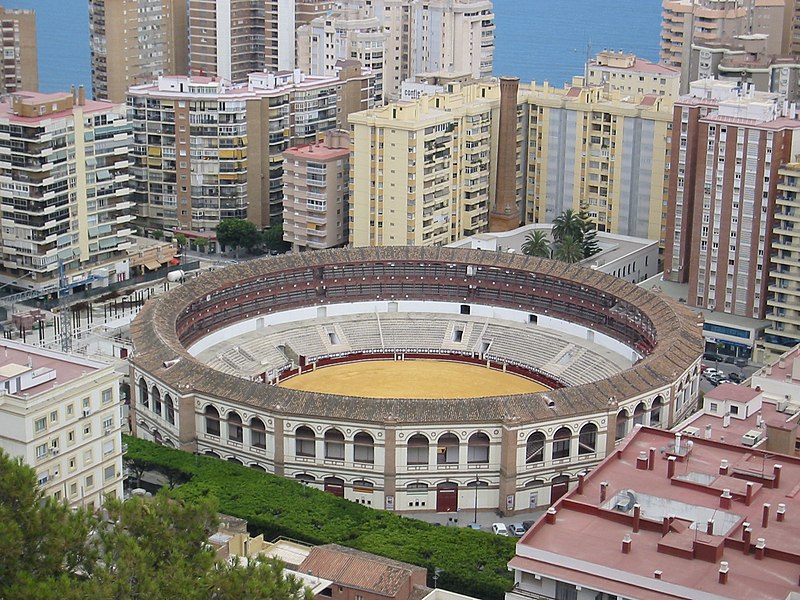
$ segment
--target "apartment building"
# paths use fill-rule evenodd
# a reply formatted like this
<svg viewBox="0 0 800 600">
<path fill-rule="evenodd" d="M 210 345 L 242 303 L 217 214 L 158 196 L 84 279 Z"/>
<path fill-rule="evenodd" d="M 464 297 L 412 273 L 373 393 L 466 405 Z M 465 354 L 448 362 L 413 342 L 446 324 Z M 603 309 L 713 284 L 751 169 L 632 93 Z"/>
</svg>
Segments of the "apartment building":
<svg viewBox="0 0 800 600">
<path fill-rule="evenodd" d="M 189 65 L 193 75 L 216 77 L 235 83 L 247 82 L 249 73 L 264 70 L 290 70 L 295 68 L 295 3 L 291 0 L 192 0 L 188 5 Z"/>
<path fill-rule="evenodd" d="M 34 10 L 11 9 L 0 6 L 0 29 L 3 58 L 0 85 L 0 94 L 5 94 L 23 90 L 38 91 L 38 55 L 36 39 L 36 27 L 35 14 Z"/>
<path fill-rule="evenodd" d="M 370 107 L 371 77 L 356 67 L 345 66 L 336 77 L 312 77 L 296 71 L 273 73 L 251 73 L 245 84 L 230 84 L 217 77 L 183 76 L 161 77 L 156 84 L 132 87 L 128 96 L 129 115 L 134 131 L 133 169 L 137 216 L 142 226 L 154 229 L 190 231 L 211 231 L 225 218 L 247 218 L 263 229 L 283 220 L 283 152 L 290 147 L 317 142 L 317 136 L 325 131 L 342 127 L 349 112 Z"/>
<path fill-rule="evenodd" d="M 797 156 L 799 121 L 793 111 L 786 113 L 780 95 L 744 89 L 730 83 L 702 80 L 691 83 L 691 93 L 675 102 L 673 129 L 675 133 L 669 187 L 668 235 L 665 248 L 664 279 L 689 284 L 688 305 L 759 319 L 766 316 L 770 265 L 774 271 L 791 271 L 793 250 L 771 245 L 783 238 L 782 232 L 772 230 L 782 220 L 775 217 L 780 168 Z"/>
<path fill-rule="evenodd" d="M 357 246 L 411 245 L 445 245 L 463 237 L 487 231 L 490 207 L 493 199 L 496 165 L 492 158 L 497 152 L 500 89 L 496 83 L 478 83 L 464 86 L 454 83 L 447 93 L 426 96 L 351 115 L 349 120 L 353 131 L 353 150 L 351 166 L 350 244 Z"/>
<path fill-rule="evenodd" d="M 93 94 L 95 98 L 123 104 L 128 87 L 152 82 L 162 75 L 188 73 L 188 42 L 186 25 L 188 0 L 89 0 L 89 22 Z"/>
<path fill-rule="evenodd" d="M 94 282 L 126 279 L 128 275 L 127 249 L 132 245 L 132 207 L 128 157 L 131 140 L 131 131 L 124 106 L 86 99 L 82 86 L 78 92 L 45 94 L 23 92 L 0 99 L 0 200 L 2 207 L 0 238 L 0 282 L 21 289 L 47 293 L 54 292 L 61 283 L 79 290 Z"/>
<path fill-rule="evenodd" d="M 605 85 L 586 85 L 582 77 L 575 77 L 571 85 L 560 88 L 534 84 L 520 87 L 520 99 L 524 112 L 524 143 L 527 147 L 523 191 L 526 223 L 549 223 L 567 209 L 587 211 L 600 231 L 655 240 L 663 240 L 666 221 L 663 205 L 666 195 L 673 97 L 666 95 L 606 89 Z M 601 79 L 599 71 L 595 71 L 595 78 Z"/>
<path fill-rule="evenodd" d="M 36 470 L 38 482 L 44 494 L 74 507 L 98 508 L 108 496 L 122 498 L 123 479 L 122 472 L 121 405 L 119 395 L 120 374 L 115 372 L 113 366 L 87 359 L 0 339 L 0 446 L 13 457 L 18 457 Z"/>
<path fill-rule="evenodd" d="M 324 140 L 318 143 L 290 148 L 283 153 L 283 183 L 284 187 L 283 212 L 284 241 L 291 244 L 294 252 L 310 249 L 326 249 L 344 245 L 348 240 L 347 229 L 349 201 L 349 168 L 350 140 L 348 132 L 343 130 L 326 131 Z"/>
<path fill-rule="evenodd" d="M 351 8 L 341 8 L 318 17 L 297 28 L 297 68 L 312 75 L 329 76 L 335 74 L 338 62 L 344 60 L 357 60 L 375 76 L 375 101 L 380 105 L 383 101 L 383 81 L 385 66 L 385 57 L 386 35 L 383 25 L 376 16 L 365 16 L 365 11 Z"/>
<path fill-rule="evenodd" d="M 767 40 L 767 52 L 774 55 L 779 54 L 788 45 L 785 40 L 788 34 L 785 26 L 786 0 L 662 0 L 661 63 L 681 69 L 681 93 L 686 93 L 690 82 L 698 78 L 698 65 L 692 61 L 692 48 L 709 44 L 727 46 L 735 43 L 737 38 L 751 34 L 764 35 Z"/>
<path fill-rule="evenodd" d="M 680 70 L 676 68 L 654 63 L 622 51 L 603 50 L 588 64 L 586 84 L 591 85 L 604 85 L 607 90 L 625 94 L 667 96 L 673 98 L 677 98 L 679 94 L 680 80 Z"/>
<path fill-rule="evenodd" d="M 336 3 L 331 0 L 295 0 L 295 24 L 297 28 L 308 24 L 314 19 L 332 10 L 336 7 Z"/>
</svg>

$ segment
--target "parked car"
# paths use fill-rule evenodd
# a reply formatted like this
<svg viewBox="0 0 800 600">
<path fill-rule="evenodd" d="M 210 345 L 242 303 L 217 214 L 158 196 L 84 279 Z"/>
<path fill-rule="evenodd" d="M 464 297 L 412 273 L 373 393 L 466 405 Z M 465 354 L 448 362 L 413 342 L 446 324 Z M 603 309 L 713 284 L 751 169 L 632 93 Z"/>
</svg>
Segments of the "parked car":
<svg viewBox="0 0 800 600">
<path fill-rule="evenodd" d="M 731 355 L 725 355 L 724 357 L 724 361 L 725 363 L 734 364 L 735 360 L 735 357 Z"/>
<path fill-rule="evenodd" d="M 725 376 L 723 372 L 717 369 L 713 368 L 708 368 L 703 372 L 703 376 L 708 380 L 711 381 L 712 378 L 716 377 L 720 377 Z"/>
<path fill-rule="evenodd" d="M 468 526 L 469 528 L 475 530 L 481 530 L 481 526 L 479 523 L 475 522 L 468 524 Z"/>
<path fill-rule="evenodd" d="M 703 355 L 703 359 L 706 360 L 718 362 L 722 362 L 723 358 L 722 356 L 716 353 L 712 352 L 705 352 Z"/>
<path fill-rule="evenodd" d="M 517 537 L 522 537 L 526 531 L 526 530 L 522 523 L 513 523 L 508 528 L 511 534 Z"/>
<path fill-rule="evenodd" d="M 731 372 L 733 373 L 728 374 L 727 378 L 732 382 L 738 384 L 745 380 L 745 377 L 735 372 Z"/>
<path fill-rule="evenodd" d="M 535 523 L 535 521 L 523 521 L 522 524 L 525 530 L 526 531 L 532 527 Z"/>
<path fill-rule="evenodd" d="M 734 364 L 738 367 L 744 367 L 748 365 L 749 361 L 747 358 L 743 357 L 739 357 L 734 360 Z"/>
<path fill-rule="evenodd" d="M 501 523 L 492 523 L 492 532 L 496 535 L 509 536 L 509 532 L 505 524 Z"/>
</svg>

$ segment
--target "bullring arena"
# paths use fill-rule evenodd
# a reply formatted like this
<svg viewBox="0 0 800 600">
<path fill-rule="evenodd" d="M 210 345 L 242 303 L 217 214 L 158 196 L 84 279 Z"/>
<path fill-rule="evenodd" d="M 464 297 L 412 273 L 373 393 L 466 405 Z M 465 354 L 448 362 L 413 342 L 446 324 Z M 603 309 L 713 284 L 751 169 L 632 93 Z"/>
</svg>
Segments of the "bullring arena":
<svg viewBox="0 0 800 600">
<path fill-rule="evenodd" d="M 189 451 L 210 455 L 303 482 L 360 503 L 397 511 L 422 510 L 444 512 L 480 508 L 510 513 L 544 505 L 563 494 L 580 473 L 594 466 L 637 424 L 668 427 L 692 412 L 698 396 L 702 331 L 693 313 L 661 296 L 599 272 L 521 255 L 462 249 L 405 247 L 338 250 L 265 258 L 205 274 L 147 303 L 131 327 L 135 351 L 131 359 L 133 433 Z"/>
</svg>

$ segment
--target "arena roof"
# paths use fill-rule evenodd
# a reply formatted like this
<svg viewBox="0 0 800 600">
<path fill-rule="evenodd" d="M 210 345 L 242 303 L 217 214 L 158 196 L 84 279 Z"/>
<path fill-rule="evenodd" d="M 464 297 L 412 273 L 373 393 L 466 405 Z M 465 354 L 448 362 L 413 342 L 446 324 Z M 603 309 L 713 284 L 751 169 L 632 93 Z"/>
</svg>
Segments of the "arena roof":
<svg viewBox="0 0 800 600">
<path fill-rule="evenodd" d="M 183 393 L 225 398 L 235 403 L 265 407 L 276 413 L 371 421 L 419 422 L 513 420 L 521 423 L 607 410 L 610 398 L 630 398 L 670 384 L 696 362 L 703 348 L 702 331 L 693 312 L 667 298 L 599 272 L 552 261 L 511 254 L 449 248 L 389 247 L 328 250 L 260 259 L 228 267 L 191 280 L 164 295 L 148 302 L 130 327 L 134 345 L 133 365 Z M 315 306 L 374 299 L 385 300 L 436 300 L 467 304 L 489 304 L 559 316 L 622 339 L 634 346 L 637 339 L 644 357 L 631 369 L 593 384 L 529 394 L 468 399 L 426 400 L 361 398 L 291 390 L 239 378 L 215 370 L 191 356 L 184 345 L 239 320 L 301 306 Z M 336 269 L 364 273 L 364 277 L 337 276 Z M 590 315 L 602 315 L 602 322 L 591 323 Z"/>
</svg>

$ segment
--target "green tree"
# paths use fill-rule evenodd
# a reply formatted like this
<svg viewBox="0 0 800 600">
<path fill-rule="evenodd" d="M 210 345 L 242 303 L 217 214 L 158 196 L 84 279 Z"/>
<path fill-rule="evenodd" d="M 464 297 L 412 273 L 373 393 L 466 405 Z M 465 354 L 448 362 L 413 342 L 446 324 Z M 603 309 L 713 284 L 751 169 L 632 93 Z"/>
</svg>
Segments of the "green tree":
<svg viewBox="0 0 800 600">
<path fill-rule="evenodd" d="M 141 459 L 125 457 L 124 460 L 124 465 L 134 477 L 136 481 L 136 488 L 141 487 L 141 479 L 145 471 L 149 470 L 153 466 L 149 463 Z"/>
<path fill-rule="evenodd" d="M 551 254 L 550 246 L 546 233 L 540 230 L 536 230 L 527 234 L 521 249 L 525 255 L 543 258 L 550 258 Z"/>
<path fill-rule="evenodd" d="M 223 249 L 229 246 L 233 247 L 238 255 L 239 248 L 244 248 L 250 250 L 261 242 L 261 237 L 254 223 L 243 219 L 225 219 L 220 222 L 216 229 L 216 236 Z"/>
<path fill-rule="evenodd" d="M 177 245 L 179 251 L 182 251 L 186 247 L 188 239 L 186 235 L 179 233 L 174 236 L 174 240 Z"/>
<path fill-rule="evenodd" d="M 584 223 L 579 214 L 572 209 L 568 209 L 554 218 L 553 222 L 552 235 L 554 240 L 557 244 L 563 241 L 566 237 L 570 237 L 574 241 L 578 241 L 579 244 L 582 239 Z"/>
<path fill-rule="evenodd" d="M 568 263 L 576 263 L 583 259 L 583 249 L 581 243 L 570 236 L 566 236 L 556 243 L 553 256 L 557 260 Z"/>
<path fill-rule="evenodd" d="M 157 240 L 161 240 L 164 236 L 164 234 L 162 230 L 160 230 L 156 229 L 151 232 L 152 237 Z"/>
<path fill-rule="evenodd" d="M 208 239 L 201 237 L 195 239 L 195 243 L 194 241 L 196 247 L 199 252 L 204 252 L 208 245 L 209 244 Z"/>
<path fill-rule="evenodd" d="M 147 598 L 155 600 L 180 598 L 185 600 L 251 598 L 257 600 L 311 600 L 312 594 L 297 579 L 284 576 L 281 563 L 275 561 L 255 560 L 246 565 L 219 562 L 215 551 L 205 543 L 217 524 L 215 502 L 205 497 L 189 502 L 178 501 L 166 488 L 152 499 L 137 497 L 125 502 L 108 498 L 101 515 L 81 509 L 75 511 L 51 498 L 45 498 L 37 486 L 35 471 L 0 451 L 0 598 L 12 600 L 34 598 L 58 600 Z"/>
<path fill-rule="evenodd" d="M 271 250 L 284 251 L 288 249 L 290 245 L 283 240 L 283 224 L 280 223 L 269 226 L 271 227 L 263 232 L 263 240 L 265 245 Z"/>
</svg>

